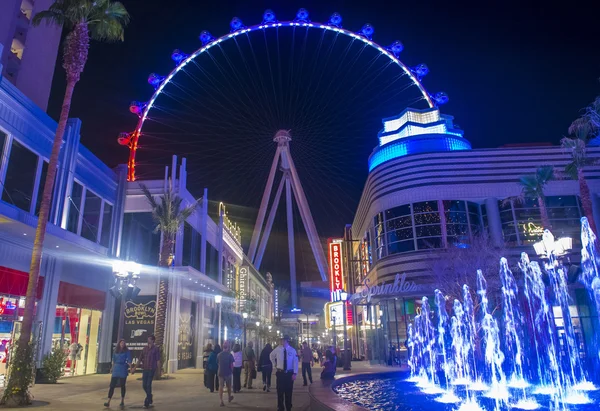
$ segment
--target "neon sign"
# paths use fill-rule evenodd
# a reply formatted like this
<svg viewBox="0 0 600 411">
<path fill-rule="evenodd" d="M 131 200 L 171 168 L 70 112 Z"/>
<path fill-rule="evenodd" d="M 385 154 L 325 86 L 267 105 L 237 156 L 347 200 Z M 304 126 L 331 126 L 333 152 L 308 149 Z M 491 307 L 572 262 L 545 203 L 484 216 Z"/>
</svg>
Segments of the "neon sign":
<svg viewBox="0 0 600 411">
<path fill-rule="evenodd" d="M 330 279 L 330 286 L 332 297 L 335 292 L 344 289 L 343 278 L 342 249 L 342 239 L 334 239 L 329 244 L 329 265 L 331 278 Z"/>
<path fill-rule="evenodd" d="M 239 299 L 240 311 L 245 307 L 248 292 L 249 268 L 248 266 L 241 266 L 239 269 L 239 276 L 238 281 L 239 281 L 238 285 Z"/>
</svg>

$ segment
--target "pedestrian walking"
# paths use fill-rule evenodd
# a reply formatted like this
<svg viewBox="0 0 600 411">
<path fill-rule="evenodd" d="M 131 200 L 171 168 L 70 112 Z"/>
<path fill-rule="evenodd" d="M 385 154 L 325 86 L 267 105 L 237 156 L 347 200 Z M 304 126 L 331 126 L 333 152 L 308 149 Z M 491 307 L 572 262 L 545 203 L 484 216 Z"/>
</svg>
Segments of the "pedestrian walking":
<svg viewBox="0 0 600 411">
<path fill-rule="evenodd" d="M 210 375 L 208 368 L 208 360 L 213 350 L 212 344 L 208 343 L 204 351 L 203 356 L 204 381 L 204 385 L 207 389 L 211 389 L 212 386 L 214 391 L 214 384 L 211 385 L 209 382 L 210 378 L 209 379 Z"/>
<path fill-rule="evenodd" d="M 296 350 L 289 345 L 289 336 L 285 335 L 281 338 L 281 344 L 271 353 L 270 358 L 276 371 L 277 393 L 277 411 L 291 411 L 292 407 L 292 402 L 293 384 L 296 378 L 298 371 L 298 359 Z"/>
<path fill-rule="evenodd" d="M 240 344 L 236 343 L 233 348 L 234 365 L 233 372 L 233 392 L 238 394 L 241 390 L 241 372 L 243 365 L 243 357 Z"/>
<path fill-rule="evenodd" d="M 263 386 L 263 391 L 270 392 L 272 372 L 273 368 L 270 358 L 270 355 L 273 350 L 271 344 L 267 343 L 261 352 L 259 360 L 258 367 L 262 374 Z"/>
<path fill-rule="evenodd" d="M 125 340 L 121 339 L 118 343 L 112 358 L 112 372 L 108 395 L 108 401 L 104 403 L 104 407 L 109 407 L 115 389 L 118 383 L 121 390 L 121 400 L 120 407 L 124 408 L 124 400 L 126 392 L 126 382 L 132 360 L 131 352 L 127 348 Z"/>
<path fill-rule="evenodd" d="M 217 377 L 218 365 L 217 357 L 218 353 L 214 348 L 210 353 L 208 358 L 207 365 L 207 379 L 208 387 L 211 393 L 215 391 L 215 387 L 218 390 L 218 386 L 215 386 L 215 381 Z M 215 347 L 218 347 L 218 343 Z"/>
<path fill-rule="evenodd" d="M 144 347 L 139 357 L 137 367 L 142 366 L 142 385 L 146 395 L 144 403 L 144 408 L 148 408 L 153 404 L 152 387 L 152 381 L 157 370 L 161 365 L 161 356 L 160 349 L 155 344 L 155 335 L 150 335 L 147 340 L 147 346 Z"/>
<path fill-rule="evenodd" d="M 256 356 L 253 349 L 253 343 L 249 342 L 243 352 L 244 367 L 245 373 L 244 388 L 253 389 L 252 385 L 252 381 L 256 376 Z"/>
<path fill-rule="evenodd" d="M 220 407 L 225 406 L 223 399 L 223 392 L 225 387 L 227 387 L 228 398 L 228 402 L 230 402 L 235 398 L 231 395 L 232 387 L 232 380 L 234 364 L 234 358 L 230 351 L 230 343 L 226 340 L 223 344 L 223 351 L 219 353 L 217 357 L 218 367 L 219 389 Z"/>
<path fill-rule="evenodd" d="M 222 352 L 221 346 L 219 344 L 215 344 L 214 349 L 215 359 L 214 361 L 217 365 L 214 369 L 214 379 L 213 377 L 214 383 L 214 388 L 218 393 L 219 387 L 219 380 L 217 372 L 218 368 L 218 364 L 216 361 L 216 358 L 220 352 Z"/>
<path fill-rule="evenodd" d="M 303 386 L 307 386 L 307 373 L 308 375 L 308 379 L 312 385 L 313 382 L 312 377 L 313 355 L 312 350 L 308 347 L 308 343 L 305 341 L 303 344 L 303 348 L 301 352 L 302 370 L 302 374 L 304 382 Z"/>
</svg>

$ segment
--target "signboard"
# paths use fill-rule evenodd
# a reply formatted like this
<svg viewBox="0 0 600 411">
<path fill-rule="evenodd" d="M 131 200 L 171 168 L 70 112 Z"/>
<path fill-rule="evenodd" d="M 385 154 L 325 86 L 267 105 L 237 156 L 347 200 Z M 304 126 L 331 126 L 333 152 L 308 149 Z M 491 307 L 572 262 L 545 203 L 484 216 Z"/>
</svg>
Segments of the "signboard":
<svg viewBox="0 0 600 411">
<path fill-rule="evenodd" d="M 196 307 L 194 302 L 181 298 L 180 303 L 179 328 L 178 333 L 178 348 L 177 352 L 178 358 L 178 369 L 193 367 L 195 363 L 194 348 L 194 324 Z"/>
<path fill-rule="evenodd" d="M 328 328 L 339 327 L 343 327 L 343 312 L 344 308 L 341 301 L 337 302 L 327 303 L 326 312 L 326 322 Z M 347 322 L 347 326 L 352 326 L 353 322 L 352 311 L 347 302 L 346 312 Z"/>
<path fill-rule="evenodd" d="M 155 326 L 156 304 L 156 296 L 139 296 L 132 300 L 128 300 L 125 307 L 124 318 L 123 336 L 130 351 L 132 351 L 132 357 L 137 358 L 142 350 L 147 344 L 147 338 L 154 334 Z"/>
<path fill-rule="evenodd" d="M 373 297 L 388 298 L 403 294 L 408 294 L 418 292 L 422 290 L 422 286 L 406 279 L 406 275 L 405 273 L 401 275 L 396 273 L 395 279 L 393 283 L 382 283 L 378 285 L 370 285 L 370 280 L 366 277 L 362 286 L 358 287 L 356 293 L 352 296 L 351 300 L 353 304 L 364 303 L 370 303 Z"/>
<path fill-rule="evenodd" d="M 344 289 L 343 278 L 342 242 L 343 240 L 339 239 L 335 239 L 330 241 L 329 246 L 329 258 L 330 280 L 330 288 L 332 295 L 332 302 L 333 300 L 333 294 L 337 291 Z"/>
<path fill-rule="evenodd" d="M 276 288 L 274 291 L 274 315 L 275 317 L 279 317 L 279 298 L 278 291 Z"/>
<path fill-rule="evenodd" d="M 238 287 L 240 311 L 242 311 L 245 307 L 248 296 L 249 276 L 249 266 L 241 266 L 239 269 Z"/>
</svg>

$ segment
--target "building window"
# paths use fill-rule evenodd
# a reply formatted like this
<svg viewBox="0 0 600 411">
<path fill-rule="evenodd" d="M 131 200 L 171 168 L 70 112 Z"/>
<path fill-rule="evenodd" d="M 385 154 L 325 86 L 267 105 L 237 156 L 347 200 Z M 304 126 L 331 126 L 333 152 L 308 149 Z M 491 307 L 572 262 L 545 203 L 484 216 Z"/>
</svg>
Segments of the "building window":
<svg viewBox="0 0 600 411">
<path fill-rule="evenodd" d="M 375 243 L 375 247 L 377 259 L 381 259 L 384 255 L 384 238 L 385 234 L 384 227 L 384 220 L 383 213 L 378 213 L 374 218 L 374 225 L 375 229 L 374 233 Z"/>
<path fill-rule="evenodd" d="M 104 205 L 102 224 L 100 243 L 102 246 L 107 247 L 109 246 L 110 236 L 111 232 L 112 218 L 113 206 L 110 204 L 105 202 Z"/>
<path fill-rule="evenodd" d="M 135 261 L 142 264 L 155 265 L 158 263 L 160 250 L 160 233 L 154 233 L 155 224 L 151 212 L 146 213 L 125 213 L 124 218 L 121 247 L 120 254 L 122 259 L 126 260 Z"/>
<path fill-rule="evenodd" d="M 48 162 L 43 161 L 41 174 L 37 192 L 37 195 L 35 211 L 35 215 L 39 217 L 39 213 L 43 197 L 43 193 L 46 179 L 48 171 Z M 51 212 L 51 206 L 48 214 L 48 218 L 50 218 Z M 52 196 L 51 199 L 52 201 Z"/>
<path fill-rule="evenodd" d="M 207 241 L 207 248 L 206 271 L 205 275 L 207 275 L 214 280 L 218 280 L 218 260 L 219 256 L 218 250 L 214 247 Z"/>
<path fill-rule="evenodd" d="M 102 199 L 87 189 L 83 209 L 83 217 L 81 231 L 81 235 L 82 237 L 94 242 L 98 242 L 98 232 L 99 228 Z"/>
<path fill-rule="evenodd" d="M 73 183 L 71 195 L 69 198 L 69 208 L 67 222 L 67 230 L 72 232 L 78 234 L 79 222 L 79 218 L 82 202 L 83 191 L 83 187 L 78 183 L 74 181 Z"/>
<path fill-rule="evenodd" d="M 200 240 L 201 236 L 191 225 L 186 222 L 184 224 L 183 253 L 182 260 L 182 266 L 190 266 L 200 271 L 200 264 L 201 244 Z"/>
<path fill-rule="evenodd" d="M 417 249 L 422 250 L 434 248 L 443 248 L 441 220 L 438 208 L 438 201 L 426 201 L 424 202 L 415 203 L 412 205 L 413 209 Z"/>
<path fill-rule="evenodd" d="M 15 139 L 13 139 L 4 184 L 4 189 L 2 195 L 2 200 L 17 207 L 22 210 L 30 212 L 35 183 L 37 172 L 38 160 L 38 156 L 29 150 Z"/>
</svg>

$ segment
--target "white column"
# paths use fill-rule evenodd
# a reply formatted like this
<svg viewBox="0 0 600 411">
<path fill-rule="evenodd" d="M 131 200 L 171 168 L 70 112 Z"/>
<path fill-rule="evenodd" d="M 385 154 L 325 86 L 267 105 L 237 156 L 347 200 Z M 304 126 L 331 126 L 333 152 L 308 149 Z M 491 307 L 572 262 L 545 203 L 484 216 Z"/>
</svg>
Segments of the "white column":
<svg viewBox="0 0 600 411">
<path fill-rule="evenodd" d="M 113 337 L 116 338 L 113 334 L 113 324 L 115 316 L 115 310 L 116 300 L 108 290 L 105 297 L 105 308 L 102 314 L 102 318 L 100 327 L 100 337 L 98 353 L 98 373 L 108 373 L 111 367 L 112 355 L 113 348 L 112 350 Z M 107 290 L 111 287 L 113 279 L 111 276 Z"/>
<path fill-rule="evenodd" d="M 196 325 L 196 335 L 195 337 L 197 342 L 196 347 L 196 368 L 201 369 L 203 365 L 203 357 L 205 333 L 204 321 L 206 300 L 204 297 L 200 297 L 198 303 Z"/>
<path fill-rule="evenodd" d="M 42 263 L 41 270 L 44 275 L 44 286 L 41 300 L 38 300 L 34 328 L 34 337 L 39 345 L 37 350 L 38 354 L 36 361 L 37 366 L 40 367 L 42 359 L 52 351 L 52 338 L 56 314 L 56 307 L 60 281 L 60 276 L 62 269 L 62 260 L 45 254 Z M 41 329 L 39 326 L 41 322 Z"/>
<path fill-rule="evenodd" d="M 498 204 L 498 198 L 487 198 L 485 201 L 486 210 L 488 222 L 490 238 L 495 246 L 502 246 L 504 242 L 502 230 L 502 224 Z"/>
<path fill-rule="evenodd" d="M 168 359 L 167 373 L 173 373 L 177 371 L 178 332 L 179 328 L 180 305 L 181 293 L 181 283 L 179 278 L 173 275 L 170 281 L 170 289 L 167 313 L 166 334 L 167 347 L 165 352 Z"/>
</svg>

